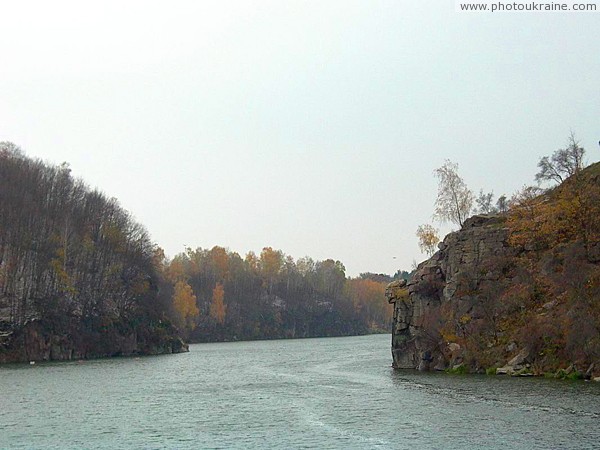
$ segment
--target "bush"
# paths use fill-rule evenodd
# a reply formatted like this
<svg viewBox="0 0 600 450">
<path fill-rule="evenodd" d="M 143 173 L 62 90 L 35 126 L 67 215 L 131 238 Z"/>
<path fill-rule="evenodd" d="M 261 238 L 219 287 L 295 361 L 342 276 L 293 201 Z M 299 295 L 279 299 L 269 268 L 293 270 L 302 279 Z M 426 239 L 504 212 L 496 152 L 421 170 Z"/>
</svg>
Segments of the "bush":
<svg viewBox="0 0 600 450">
<path fill-rule="evenodd" d="M 462 364 L 446 369 L 445 373 L 452 374 L 462 375 L 470 373 L 469 372 L 467 366 L 463 364 Z"/>
</svg>

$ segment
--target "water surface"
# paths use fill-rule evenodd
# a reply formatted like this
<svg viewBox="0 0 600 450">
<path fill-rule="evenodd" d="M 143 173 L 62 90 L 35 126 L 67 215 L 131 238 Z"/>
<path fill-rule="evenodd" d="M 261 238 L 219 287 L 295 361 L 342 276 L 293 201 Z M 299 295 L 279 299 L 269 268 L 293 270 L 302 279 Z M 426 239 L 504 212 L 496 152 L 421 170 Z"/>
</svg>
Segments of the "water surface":
<svg viewBox="0 0 600 450">
<path fill-rule="evenodd" d="M 568 382 L 554 380 L 432 374 L 391 370 L 390 335 L 376 335 L 362 337 L 289 340 L 192 345 L 188 354 L 29 365 L 9 365 L 0 367 L 0 448 L 327 448 L 462 449 L 469 448 L 504 449 L 593 448 L 600 445 L 600 383 Z"/>
</svg>

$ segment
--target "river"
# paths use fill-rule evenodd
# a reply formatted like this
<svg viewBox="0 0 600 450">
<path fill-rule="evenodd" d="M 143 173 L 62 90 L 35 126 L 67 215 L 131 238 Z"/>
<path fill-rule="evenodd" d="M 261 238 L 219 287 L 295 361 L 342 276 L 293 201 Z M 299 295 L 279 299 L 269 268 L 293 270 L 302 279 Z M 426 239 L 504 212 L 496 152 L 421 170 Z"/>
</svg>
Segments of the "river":
<svg viewBox="0 0 600 450">
<path fill-rule="evenodd" d="M 0 366 L 0 448 L 123 448 L 238 448 L 443 449 L 538 449 L 597 448 L 600 444 L 600 383 L 467 375 L 426 374 L 391 370 L 390 335 L 376 335 L 359 337 L 264 341 L 192 345 L 188 354 L 25 365 Z"/>
</svg>

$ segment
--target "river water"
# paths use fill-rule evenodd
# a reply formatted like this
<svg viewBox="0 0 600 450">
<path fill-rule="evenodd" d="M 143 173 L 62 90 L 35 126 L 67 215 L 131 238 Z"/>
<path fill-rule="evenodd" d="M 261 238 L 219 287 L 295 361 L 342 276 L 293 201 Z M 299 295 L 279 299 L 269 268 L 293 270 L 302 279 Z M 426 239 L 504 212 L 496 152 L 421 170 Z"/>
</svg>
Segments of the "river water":
<svg viewBox="0 0 600 450">
<path fill-rule="evenodd" d="M 600 383 L 568 382 L 554 380 L 433 374 L 391 370 L 389 334 L 359 337 L 266 341 L 192 345 L 188 354 L 27 365 L 0 366 L 0 448 L 242 448 L 302 448 L 469 449 L 535 449 L 598 448 L 600 444 Z"/>
</svg>

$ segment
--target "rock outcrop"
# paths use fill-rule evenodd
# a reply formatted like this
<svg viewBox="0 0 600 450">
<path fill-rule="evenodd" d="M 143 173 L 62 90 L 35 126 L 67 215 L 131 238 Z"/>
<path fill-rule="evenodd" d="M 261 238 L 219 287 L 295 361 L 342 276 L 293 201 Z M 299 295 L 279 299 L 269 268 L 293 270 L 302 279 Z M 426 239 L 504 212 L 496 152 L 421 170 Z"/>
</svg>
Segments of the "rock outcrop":
<svg viewBox="0 0 600 450">
<path fill-rule="evenodd" d="M 34 320 L 14 332 L 0 334 L 0 363 L 40 361 L 58 361 L 87 359 L 118 356 L 130 356 L 166 354 L 188 352 L 189 348 L 174 331 L 170 325 L 161 328 L 160 324 L 154 327 L 119 327 L 108 328 L 102 332 L 96 332 L 78 327 L 72 327 L 60 333 L 56 332 L 39 320 Z"/>
<path fill-rule="evenodd" d="M 514 199 L 508 212 L 501 215 L 477 215 L 466 220 L 461 229 L 448 235 L 432 257 L 420 264 L 407 283 L 400 282 L 389 285 L 388 298 L 395 305 L 392 350 L 395 368 L 446 369 L 455 372 L 481 372 L 523 376 L 544 375 L 573 379 L 594 379 L 600 374 L 600 201 L 600 162 L 574 174 L 559 185 L 538 194 L 527 189 Z"/>
<path fill-rule="evenodd" d="M 441 370 L 461 363 L 460 345 L 450 341 L 440 344 L 440 312 L 446 305 L 450 305 L 452 310 L 469 320 L 474 316 L 481 313 L 477 307 L 478 296 L 486 288 L 492 288 L 503 275 L 501 262 L 513 253 L 507 242 L 508 233 L 503 216 L 492 216 L 476 215 L 466 221 L 461 230 L 449 234 L 439 245 L 439 250 L 429 259 L 420 264 L 407 284 L 404 280 L 392 282 L 388 287 L 386 293 L 389 302 L 394 304 L 394 315 L 392 345 L 393 367 L 398 368 L 412 368 L 422 370 L 436 369 Z"/>
</svg>

